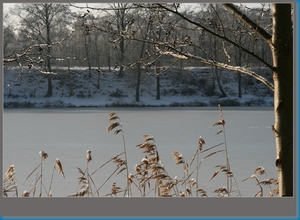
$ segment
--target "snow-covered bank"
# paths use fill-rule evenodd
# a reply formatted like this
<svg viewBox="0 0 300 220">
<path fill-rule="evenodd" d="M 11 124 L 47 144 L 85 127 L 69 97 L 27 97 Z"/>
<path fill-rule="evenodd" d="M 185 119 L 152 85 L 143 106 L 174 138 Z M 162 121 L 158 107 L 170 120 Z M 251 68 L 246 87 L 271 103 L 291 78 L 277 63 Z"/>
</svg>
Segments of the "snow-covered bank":
<svg viewBox="0 0 300 220">
<path fill-rule="evenodd" d="M 235 73 L 223 70 L 221 80 L 223 88 L 227 95 L 227 97 L 220 98 L 217 82 L 215 80 L 216 88 L 212 87 L 213 83 L 211 71 L 211 68 L 185 68 L 183 72 L 177 69 L 170 70 L 160 76 L 160 99 L 157 101 L 156 92 L 156 78 L 151 74 L 143 74 L 141 78 L 140 101 L 135 101 L 136 85 L 136 78 L 134 72 L 127 72 L 124 78 L 119 78 L 116 71 L 109 72 L 107 69 L 103 69 L 100 76 L 94 67 L 89 78 L 88 68 L 73 68 L 69 71 L 66 69 L 61 68 L 55 71 L 57 74 L 52 76 L 53 96 L 49 97 L 45 97 L 48 87 L 46 76 L 37 71 L 32 69 L 30 70 L 25 68 L 21 75 L 19 68 L 6 68 L 4 71 L 4 107 L 9 108 L 34 108 L 57 107 L 100 107 L 123 106 L 138 106 L 142 107 L 153 106 L 216 106 L 220 104 L 223 106 L 273 106 L 273 93 L 267 87 L 248 76 L 242 76 L 242 98 L 238 98 L 238 93 L 237 74 Z M 267 70 L 261 68 L 261 71 L 266 78 Z"/>
</svg>

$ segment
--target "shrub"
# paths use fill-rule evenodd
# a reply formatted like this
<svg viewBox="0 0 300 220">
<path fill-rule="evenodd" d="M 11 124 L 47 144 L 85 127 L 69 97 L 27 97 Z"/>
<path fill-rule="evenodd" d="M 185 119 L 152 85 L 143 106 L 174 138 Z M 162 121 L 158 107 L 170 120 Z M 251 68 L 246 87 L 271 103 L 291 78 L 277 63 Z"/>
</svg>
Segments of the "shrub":
<svg viewBox="0 0 300 220">
<path fill-rule="evenodd" d="M 208 86 L 203 93 L 204 93 L 205 96 L 214 96 L 215 94 L 215 90 L 213 86 Z"/>
<path fill-rule="evenodd" d="M 244 105 L 245 106 L 257 106 L 266 105 L 266 101 L 262 98 L 256 98 L 245 102 Z"/>
<path fill-rule="evenodd" d="M 186 95 L 190 96 L 195 95 L 197 93 L 196 89 L 192 88 L 191 88 L 186 87 L 182 89 L 181 94 L 185 96 L 188 96 Z"/>
<path fill-rule="evenodd" d="M 109 96 L 112 97 L 120 98 L 121 97 L 126 97 L 126 95 L 124 95 L 122 90 L 118 89 L 115 90 L 117 91 L 112 92 L 111 91 Z"/>
</svg>

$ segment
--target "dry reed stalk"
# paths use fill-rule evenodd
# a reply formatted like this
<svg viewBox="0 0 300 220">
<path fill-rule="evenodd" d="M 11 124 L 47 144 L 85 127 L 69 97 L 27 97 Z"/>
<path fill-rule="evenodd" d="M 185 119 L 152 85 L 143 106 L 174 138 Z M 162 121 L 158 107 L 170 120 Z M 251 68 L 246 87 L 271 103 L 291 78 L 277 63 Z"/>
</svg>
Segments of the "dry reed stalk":
<svg viewBox="0 0 300 220">
<path fill-rule="evenodd" d="M 11 165 L 7 170 L 5 174 L 6 175 L 6 179 L 8 180 L 12 180 L 14 176 L 15 170 L 15 166 L 13 165 Z"/>
<path fill-rule="evenodd" d="M 88 186 L 82 186 L 80 190 L 76 193 L 72 195 L 68 196 L 69 197 L 82 197 L 87 194 L 88 194 L 89 188 L 88 190 Z"/>
<path fill-rule="evenodd" d="M 92 160 L 91 151 L 89 150 L 87 150 L 86 160 L 87 164 L 86 170 L 83 172 L 79 167 L 75 167 L 79 170 L 78 171 L 82 176 L 78 178 L 79 184 L 78 182 L 77 190 L 79 186 L 82 185 L 80 188 L 80 191 L 76 192 L 78 193 L 71 196 L 83 196 L 87 194 L 88 196 L 91 195 L 93 196 L 92 188 L 91 183 L 97 188 L 93 180 L 93 179 L 89 173 L 89 169 L 88 165 L 91 160 Z M 99 192 L 97 190 L 97 195 L 100 196 Z M 97 170 L 93 172 L 95 173 Z"/>
<path fill-rule="evenodd" d="M 252 176 L 245 178 L 247 179 L 242 180 L 242 182 L 246 181 L 246 180 L 254 178 L 256 180 L 257 184 L 260 188 L 260 190 L 258 191 L 259 192 L 255 194 L 254 197 L 261 196 L 262 198 L 263 194 L 263 188 L 259 180 L 255 174 L 250 175 Z"/>
<path fill-rule="evenodd" d="M 271 196 L 279 195 L 279 187 L 278 187 L 274 189 L 268 194 L 268 197 L 273 197 Z"/>
<path fill-rule="evenodd" d="M 91 176 L 96 173 L 96 172 L 102 168 L 106 165 L 113 160 L 112 157 L 111 159 L 107 161 L 99 167 L 93 172 L 92 172 Z M 119 157 L 121 155 L 125 153 L 123 152 L 118 155 L 114 157 Z"/>
<path fill-rule="evenodd" d="M 260 184 L 265 185 L 272 185 L 272 184 L 276 186 L 278 185 L 278 180 L 273 178 L 267 178 L 269 179 L 265 179 L 261 181 L 260 180 Z"/>
<path fill-rule="evenodd" d="M 43 196 L 42 195 L 43 179 L 43 166 L 42 164 L 48 156 L 48 154 L 43 151 L 39 151 L 39 155 L 41 156 L 41 161 L 40 165 L 41 167 L 40 182 L 40 192 L 39 197 Z"/>
<path fill-rule="evenodd" d="M 5 178 L 3 182 L 3 186 L 2 190 L 3 196 L 4 196 L 8 197 L 8 193 L 14 192 L 16 193 L 12 196 L 17 196 L 18 198 L 18 193 L 17 182 L 15 172 L 15 166 L 13 165 L 11 165 L 7 170 L 5 174 Z"/>
<path fill-rule="evenodd" d="M 203 148 L 204 143 L 205 145 L 205 140 L 200 136 L 199 135 L 198 143 L 198 147 L 201 152 Z"/>
<path fill-rule="evenodd" d="M 201 194 L 201 197 L 207 197 L 207 194 L 205 190 L 201 189 L 197 189 L 196 192 Z"/>
<path fill-rule="evenodd" d="M 174 160 L 176 165 L 183 163 L 185 163 L 183 157 L 184 156 L 180 153 L 176 151 L 172 152 L 172 153 L 174 157 Z"/>
<path fill-rule="evenodd" d="M 226 175 L 227 179 L 227 184 L 228 196 L 230 196 L 230 194 L 232 191 L 232 178 L 233 176 L 230 167 L 228 152 L 227 142 L 226 140 L 225 125 L 225 121 L 223 117 L 223 114 L 222 109 L 220 104 L 218 105 L 220 114 L 219 115 L 219 120 L 210 127 L 218 126 L 222 125 L 222 130 L 217 132 L 216 136 L 217 135 L 221 133 L 223 133 L 224 141 L 225 150 L 226 162 L 226 168 L 227 172 L 225 172 L 229 175 Z M 238 190 L 238 191 L 240 195 L 239 188 Z M 237 184 L 237 182 L 236 185 L 238 188 Z M 236 180 L 234 181 L 236 182 Z"/>
<path fill-rule="evenodd" d="M 78 178 L 78 183 L 79 181 L 78 185 L 77 190 L 78 188 L 82 183 L 82 185 L 79 189 L 79 191 L 74 194 L 69 196 L 70 197 L 82 197 L 86 194 L 88 193 L 88 188 L 89 186 L 87 178 L 84 176 L 86 175 L 85 172 L 83 172 L 80 168 L 76 167 L 78 170 L 78 171 L 82 176 Z"/>
<path fill-rule="evenodd" d="M 179 196 L 182 197 L 186 197 L 186 196 L 185 192 L 180 192 Z"/>
<path fill-rule="evenodd" d="M 24 197 L 29 197 L 30 193 L 26 190 L 25 189 L 21 196 Z"/>
<path fill-rule="evenodd" d="M 116 128 L 116 127 L 121 126 L 121 123 L 119 122 L 114 122 L 110 124 L 107 128 L 107 132 L 109 132 Z"/>
<path fill-rule="evenodd" d="M 116 196 L 118 192 L 119 192 L 121 188 L 115 185 L 117 184 L 114 182 L 111 189 L 111 196 L 114 195 Z"/>
<path fill-rule="evenodd" d="M 48 195 L 48 197 L 51 191 L 52 184 L 54 173 L 55 168 L 56 164 L 57 163 L 54 163 L 51 177 L 49 188 L 48 193 L 49 191 Z"/>
<path fill-rule="evenodd" d="M 199 185 L 198 187 L 199 175 L 199 171 L 200 167 L 199 160 L 199 155 L 201 152 L 203 148 L 203 145 L 207 144 L 206 143 L 204 139 L 200 136 L 199 135 L 198 142 L 198 148 L 196 152 L 197 162 L 197 170 L 196 177 L 197 181 L 196 186 L 198 189 Z M 196 195 L 198 198 L 198 193 L 200 192 L 196 191 Z"/>
<path fill-rule="evenodd" d="M 170 191 L 174 185 L 172 178 L 168 174 L 165 168 L 160 159 L 159 154 L 157 150 L 157 146 L 153 137 L 145 134 L 141 136 L 144 139 L 142 143 L 135 146 L 142 150 L 145 155 L 143 159 L 141 160 L 139 164 L 136 164 L 134 168 L 136 172 L 135 176 L 139 183 L 139 189 L 143 192 L 143 196 L 146 196 L 146 187 L 148 184 L 149 190 L 151 185 L 151 181 L 155 181 L 154 187 L 148 193 L 152 192 L 154 190 L 157 195 L 167 197 L 171 196 Z"/>
<path fill-rule="evenodd" d="M 117 166 L 117 167 L 111 174 L 104 182 L 97 190 L 96 193 L 99 194 L 100 189 L 104 186 L 113 175 L 119 170 L 120 166 Z M 129 185 L 129 181 L 128 178 L 126 178 L 128 183 Z M 125 194 L 127 192 L 127 188 L 126 187 Z M 127 196 L 129 197 L 129 193 Z"/>
<path fill-rule="evenodd" d="M 125 168 L 124 168 L 119 172 L 121 172 L 124 170 L 126 170 L 126 187 L 124 196 L 127 192 L 127 196 L 129 197 L 131 193 L 131 185 L 128 179 L 129 174 L 128 167 L 127 151 L 126 150 L 125 137 L 123 127 L 121 121 L 121 120 L 118 115 L 117 112 L 114 111 L 109 113 L 109 121 L 112 122 L 107 128 L 106 131 L 109 132 L 113 130 L 118 127 L 120 128 L 118 129 L 116 129 L 114 133 L 116 135 L 122 132 L 123 145 L 125 161 Z"/>
<path fill-rule="evenodd" d="M 48 154 L 43 151 L 40 151 L 39 153 L 41 157 L 42 161 L 46 161 L 45 160 L 48 156 Z"/>
<path fill-rule="evenodd" d="M 89 178 L 90 180 L 89 174 L 88 163 L 92 160 L 91 151 L 89 150 L 87 150 L 86 160 L 87 160 L 86 170 L 87 182 L 88 188 L 90 189 L 88 193 L 88 197 L 91 193 L 92 194 L 91 190 L 90 192 L 91 188 L 90 183 Z"/>
<path fill-rule="evenodd" d="M 61 162 L 59 158 L 57 158 L 56 161 L 56 166 L 60 174 L 65 178 L 64 171 L 63 173 L 63 168 Z"/>
<path fill-rule="evenodd" d="M 261 166 L 257 167 L 254 171 L 253 174 L 261 175 L 265 174 L 265 169 Z"/>
<path fill-rule="evenodd" d="M 213 191 L 216 193 L 219 193 L 217 194 L 221 197 L 225 197 L 225 195 L 229 196 L 229 194 L 228 189 L 224 186 L 222 186 Z"/>
<path fill-rule="evenodd" d="M 89 150 L 87 150 L 87 163 L 88 163 L 92 160 L 91 151 Z"/>
</svg>

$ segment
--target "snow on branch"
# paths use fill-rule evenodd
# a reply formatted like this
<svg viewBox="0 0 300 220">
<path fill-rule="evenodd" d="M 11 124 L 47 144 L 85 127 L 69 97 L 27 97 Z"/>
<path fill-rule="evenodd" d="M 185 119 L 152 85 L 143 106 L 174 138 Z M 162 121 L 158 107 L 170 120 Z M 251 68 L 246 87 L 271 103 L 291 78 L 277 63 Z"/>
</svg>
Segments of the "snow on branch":
<svg viewBox="0 0 300 220">
<path fill-rule="evenodd" d="M 157 51 L 162 55 L 167 55 L 172 56 L 179 59 L 188 59 L 188 58 L 187 56 L 176 53 L 169 51 L 163 51 L 161 50 L 156 46 Z"/>
<path fill-rule="evenodd" d="M 165 52 L 161 51 L 157 46 L 156 48 L 160 54 L 169 55 L 175 57 L 175 58 L 184 57 L 184 59 L 194 59 L 199 61 L 205 64 L 216 66 L 221 68 L 233 71 L 236 71 L 241 73 L 246 74 L 256 79 L 261 82 L 273 91 L 274 91 L 274 85 L 265 78 L 262 76 L 248 69 L 244 68 L 240 66 L 233 66 L 228 64 L 222 63 L 216 61 L 205 59 L 201 57 L 197 56 L 191 54 L 178 51 L 174 48 L 170 48 L 173 50 L 177 52 L 177 54 L 169 51 L 167 52 Z"/>
<path fill-rule="evenodd" d="M 256 79 L 261 82 L 273 91 L 274 91 L 274 85 L 265 78 L 262 76 L 248 69 L 244 68 L 240 66 L 234 66 L 223 63 L 218 62 L 210 60 L 205 59 L 201 57 L 196 56 L 189 54 L 189 56 L 190 58 L 198 60 L 203 63 L 219 67 L 225 69 L 239 72 L 245 74 L 246 74 Z"/>
</svg>

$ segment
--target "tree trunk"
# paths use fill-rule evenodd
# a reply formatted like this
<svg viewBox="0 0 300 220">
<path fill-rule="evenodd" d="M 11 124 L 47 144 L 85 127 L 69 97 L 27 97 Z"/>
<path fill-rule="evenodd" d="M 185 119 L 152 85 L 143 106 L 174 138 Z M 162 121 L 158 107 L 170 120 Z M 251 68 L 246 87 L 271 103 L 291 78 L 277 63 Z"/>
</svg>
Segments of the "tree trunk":
<svg viewBox="0 0 300 220">
<path fill-rule="evenodd" d="M 50 28 L 49 9 L 50 5 L 48 4 L 46 4 L 45 9 L 46 26 L 47 38 L 47 45 L 48 43 L 47 52 L 47 67 L 46 72 L 52 73 L 51 64 L 51 49 L 50 44 L 51 46 L 50 32 Z M 51 74 L 50 74 L 46 76 L 48 82 L 48 86 L 46 95 L 47 97 L 51 97 L 52 95 L 52 79 Z"/>
<path fill-rule="evenodd" d="M 119 45 L 120 49 L 120 56 L 119 58 L 120 68 L 118 76 L 121 78 L 125 77 L 124 76 L 124 68 L 125 50 L 125 39 L 121 34 L 120 39 Z M 119 33 L 125 32 L 126 31 L 125 18 L 125 10 L 120 10 L 118 14 L 119 18 L 117 19 L 119 20 L 118 29 Z"/>
<path fill-rule="evenodd" d="M 46 76 L 48 84 L 46 85 L 48 85 L 48 89 L 46 95 L 46 97 L 51 97 L 52 95 L 52 79 L 50 74 Z"/>
<path fill-rule="evenodd" d="M 218 87 L 221 93 L 221 97 L 227 97 L 227 95 L 224 90 L 221 83 L 220 78 L 220 74 L 218 72 L 218 66 L 217 68 L 215 65 L 214 70 L 217 80 Z"/>
<path fill-rule="evenodd" d="M 242 80 L 241 81 L 242 77 L 240 72 L 239 71 L 237 74 L 238 81 L 237 79 L 238 83 L 238 98 L 242 98 L 242 82 L 241 84 Z M 242 55 L 241 50 L 238 50 L 237 61 L 237 66 L 242 66 L 242 62 L 241 61 Z M 241 43 L 241 42 L 242 41 L 238 42 Z"/>
<path fill-rule="evenodd" d="M 92 69 L 91 66 L 91 55 L 90 57 L 91 50 L 90 52 L 91 48 L 91 38 L 90 34 L 85 34 L 87 35 L 84 35 L 85 46 L 86 58 L 88 66 L 89 71 L 88 76 L 90 78 L 92 77 L 91 70 Z"/>
<path fill-rule="evenodd" d="M 273 25 L 272 46 L 273 63 L 275 70 L 273 71 L 274 89 L 274 103 L 275 123 L 273 128 L 275 137 L 276 147 L 276 156 L 277 154 L 276 165 L 278 174 L 279 188 L 279 196 L 293 196 L 293 157 L 294 159 L 293 150 L 293 74 L 293 33 L 291 19 L 291 4 L 273 4 L 272 8 L 273 12 Z"/>
<path fill-rule="evenodd" d="M 156 93 L 157 91 L 156 98 L 158 100 L 160 100 L 160 74 L 157 74 L 156 77 L 157 86 Z"/>
<path fill-rule="evenodd" d="M 139 102 L 140 100 L 140 92 L 139 94 L 140 89 L 140 85 L 141 71 L 141 64 L 142 63 L 138 62 L 138 67 L 137 65 L 138 69 L 137 80 L 136 97 L 136 101 Z M 145 45 L 145 41 L 143 41 L 140 55 L 140 59 L 144 58 L 143 57 Z M 148 32 L 149 25 L 148 23 L 147 30 Z M 147 35 L 147 33 L 144 38 L 145 40 Z"/>
<path fill-rule="evenodd" d="M 238 98 L 242 98 L 242 94 L 241 81 L 241 76 L 242 78 L 241 73 L 238 72 L 237 74 L 238 76 Z"/>
<path fill-rule="evenodd" d="M 136 95 L 135 99 L 137 103 L 138 102 L 140 101 L 140 91 L 139 93 L 140 89 L 140 85 L 141 69 L 141 65 L 142 64 L 138 63 L 137 70 L 137 80 L 136 91 Z"/>
</svg>

